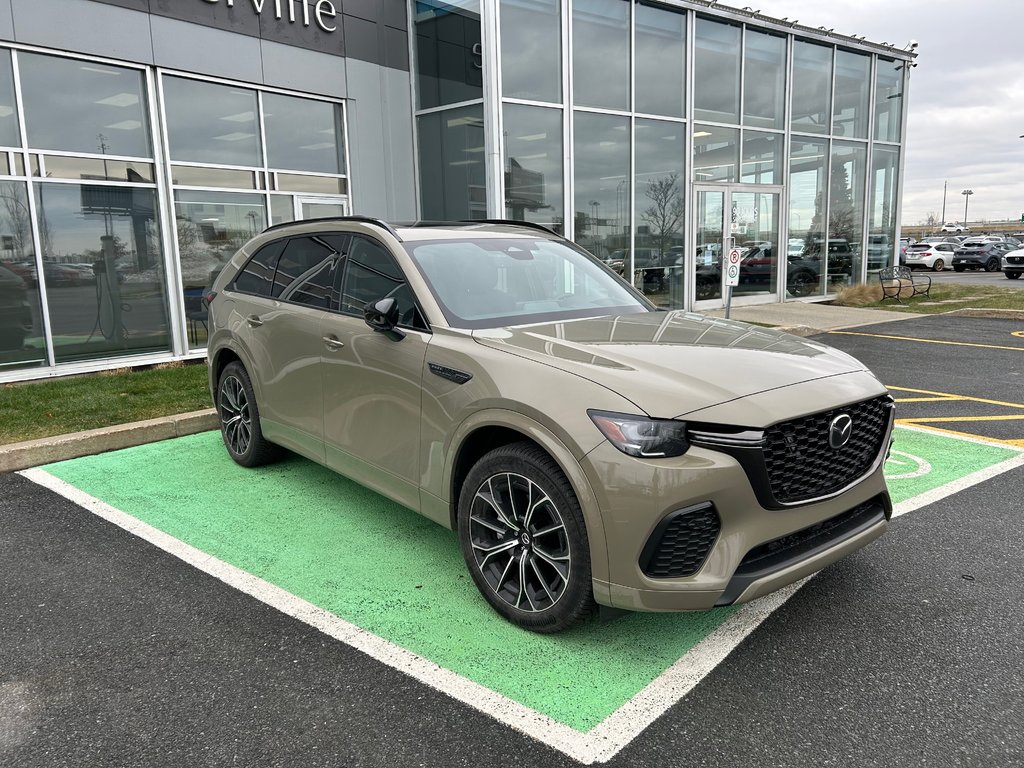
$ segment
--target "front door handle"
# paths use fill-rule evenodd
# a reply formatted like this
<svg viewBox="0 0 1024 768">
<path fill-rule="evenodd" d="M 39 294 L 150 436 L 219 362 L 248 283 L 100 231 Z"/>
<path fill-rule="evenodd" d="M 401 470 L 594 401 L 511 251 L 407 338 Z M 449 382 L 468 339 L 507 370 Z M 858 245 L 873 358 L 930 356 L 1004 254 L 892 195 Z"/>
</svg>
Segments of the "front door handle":
<svg viewBox="0 0 1024 768">
<path fill-rule="evenodd" d="M 251 315 L 246 318 L 247 325 L 252 328 L 259 327 L 263 325 L 263 320 L 256 315 Z"/>
<path fill-rule="evenodd" d="M 336 351 L 344 347 L 344 343 L 334 336 L 332 335 L 322 337 L 323 341 L 329 350 Z"/>
</svg>

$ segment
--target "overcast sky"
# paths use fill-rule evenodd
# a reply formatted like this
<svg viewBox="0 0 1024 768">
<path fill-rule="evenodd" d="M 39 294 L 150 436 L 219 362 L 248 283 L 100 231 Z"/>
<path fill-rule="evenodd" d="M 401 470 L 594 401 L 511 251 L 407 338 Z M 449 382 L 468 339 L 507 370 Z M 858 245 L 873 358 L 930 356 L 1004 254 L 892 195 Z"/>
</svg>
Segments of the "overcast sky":
<svg viewBox="0 0 1024 768">
<path fill-rule="evenodd" d="M 866 36 L 869 41 L 894 43 L 901 49 L 911 40 L 919 41 L 917 67 L 911 70 L 908 134 L 903 141 L 906 153 L 902 224 L 922 224 L 929 212 L 941 217 L 943 202 L 943 182 L 947 180 L 946 221 L 964 219 L 964 189 L 973 189 L 968 211 L 970 221 L 1019 219 L 1024 210 L 1024 139 L 1019 138 L 1024 132 L 1024 2 L 1020 0 L 974 0 L 966 3 L 935 0 L 753 0 L 747 4 L 768 17 L 798 19 L 801 26 L 833 28 L 839 34 Z M 743 8 L 743 3 L 729 0 L 727 4 Z"/>
</svg>

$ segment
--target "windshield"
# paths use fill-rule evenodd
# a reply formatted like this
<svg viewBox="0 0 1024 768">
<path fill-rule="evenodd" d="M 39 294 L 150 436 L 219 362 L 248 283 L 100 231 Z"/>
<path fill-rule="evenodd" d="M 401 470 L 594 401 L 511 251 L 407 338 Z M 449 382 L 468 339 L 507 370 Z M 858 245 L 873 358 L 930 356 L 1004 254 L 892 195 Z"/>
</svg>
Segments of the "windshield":
<svg viewBox="0 0 1024 768">
<path fill-rule="evenodd" d="M 567 243 L 548 239 L 513 238 L 438 240 L 404 243 L 405 247 L 428 283 L 451 327 L 478 329 L 606 315 L 617 315 L 653 311 L 654 307 L 591 256 Z"/>
</svg>

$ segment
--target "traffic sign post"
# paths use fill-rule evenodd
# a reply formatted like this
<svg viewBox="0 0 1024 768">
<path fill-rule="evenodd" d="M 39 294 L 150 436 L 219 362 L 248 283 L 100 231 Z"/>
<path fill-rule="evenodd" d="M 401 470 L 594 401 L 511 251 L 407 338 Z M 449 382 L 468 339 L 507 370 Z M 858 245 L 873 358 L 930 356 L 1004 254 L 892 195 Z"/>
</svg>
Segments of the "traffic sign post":
<svg viewBox="0 0 1024 768">
<path fill-rule="evenodd" d="M 729 250 L 727 259 L 725 265 L 725 286 L 727 287 L 726 320 L 730 317 L 732 293 L 733 293 L 733 287 L 738 285 L 740 270 L 741 252 L 739 248 L 734 247 Z"/>
</svg>

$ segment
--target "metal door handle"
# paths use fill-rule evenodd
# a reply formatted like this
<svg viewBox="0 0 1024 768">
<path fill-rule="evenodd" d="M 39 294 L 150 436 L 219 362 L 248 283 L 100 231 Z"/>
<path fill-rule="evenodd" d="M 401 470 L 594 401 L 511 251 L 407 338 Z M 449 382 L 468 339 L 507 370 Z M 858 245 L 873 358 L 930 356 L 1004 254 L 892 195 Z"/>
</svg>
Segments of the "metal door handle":
<svg viewBox="0 0 1024 768">
<path fill-rule="evenodd" d="M 263 325 L 263 321 L 258 316 L 254 315 L 250 315 L 245 319 L 248 325 L 253 328 L 259 327 Z"/>
<path fill-rule="evenodd" d="M 340 341 L 340 340 L 333 336 L 325 336 L 321 338 L 325 344 L 330 350 L 335 351 L 340 349 L 344 347 L 344 343 Z"/>
</svg>

